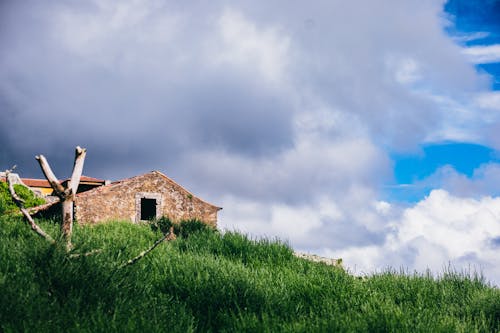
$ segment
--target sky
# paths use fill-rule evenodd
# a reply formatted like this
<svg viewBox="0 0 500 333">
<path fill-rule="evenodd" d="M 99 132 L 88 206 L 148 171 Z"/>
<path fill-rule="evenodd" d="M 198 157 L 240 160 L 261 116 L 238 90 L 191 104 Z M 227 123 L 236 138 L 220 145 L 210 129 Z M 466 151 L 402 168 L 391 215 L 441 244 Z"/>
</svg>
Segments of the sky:
<svg viewBox="0 0 500 333">
<path fill-rule="evenodd" d="M 88 148 L 84 175 L 115 180 L 155 170 L 162 171 L 200 197 L 223 208 L 219 216 L 220 229 L 241 231 L 253 237 L 281 238 L 297 250 L 342 259 L 347 269 L 355 274 L 370 274 L 391 268 L 422 272 L 429 268 L 438 275 L 450 267 L 462 272 L 480 272 L 493 284 L 500 285 L 500 53 L 500 1 L 430 0 L 337 1 L 293 2 L 135 0 L 124 2 L 102 0 L 80 1 L 0 1 L 0 170 L 16 165 L 22 177 L 43 177 L 33 156 L 44 153 L 59 178 L 70 176 L 75 145 Z"/>
</svg>

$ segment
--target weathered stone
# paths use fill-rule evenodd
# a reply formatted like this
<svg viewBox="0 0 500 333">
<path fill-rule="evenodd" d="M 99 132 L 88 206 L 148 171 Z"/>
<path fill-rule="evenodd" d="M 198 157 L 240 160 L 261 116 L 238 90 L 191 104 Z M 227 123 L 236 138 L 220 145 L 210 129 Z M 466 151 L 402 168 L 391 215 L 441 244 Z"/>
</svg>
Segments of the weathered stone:
<svg viewBox="0 0 500 333">
<path fill-rule="evenodd" d="M 156 205 L 154 214 L 156 218 L 163 216 L 169 217 L 172 221 L 177 222 L 188 219 L 199 219 L 216 228 L 217 218 L 217 213 L 221 208 L 208 203 L 198 198 L 159 171 L 153 171 L 149 173 L 115 182 L 78 194 L 75 200 L 75 216 L 78 223 L 86 224 L 109 220 L 129 220 L 133 222 L 141 222 L 141 199 L 153 199 Z"/>
<path fill-rule="evenodd" d="M 296 257 L 312 261 L 314 262 L 323 263 L 327 265 L 337 266 L 338 267 L 342 267 L 342 260 L 341 258 L 337 259 L 329 258 L 322 257 L 314 254 L 311 254 L 299 252 L 293 252 Z"/>
</svg>

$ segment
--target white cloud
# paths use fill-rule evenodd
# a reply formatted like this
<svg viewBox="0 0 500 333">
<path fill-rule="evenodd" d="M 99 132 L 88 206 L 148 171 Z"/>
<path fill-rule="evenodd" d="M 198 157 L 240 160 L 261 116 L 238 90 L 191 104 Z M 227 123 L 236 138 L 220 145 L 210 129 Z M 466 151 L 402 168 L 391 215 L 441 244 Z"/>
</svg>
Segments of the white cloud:
<svg viewBox="0 0 500 333">
<path fill-rule="evenodd" d="M 273 27 L 265 28 L 259 28 L 255 23 L 244 17 L 242 13 L 236 10 L 229 9 L 225 9 L 218 21 L 218 35 L 216 39 L 207 45 L 208 52 L 205 56 L 217 66 L 224 66 L 231 65 L 252 71 L 254 75 L 258 75 L 274 82 L 279 82 L 285 79 L 286 69 L 289 62 L 290 54 L 290 38 L 278 29 Z M 258 72 L 253 72 L 256 68 Z"/>
<path fill-rule="evenodd" d="M 430 195 L 413 206 L 403 210 L 401 215 L 393 220 L 390 231 L 386 234 L 385 241 L 381 246 L 368 245 L 343 249 L 339 251 L 326 251 L 328 255 L 342 257 L 346 266 L 358 272 L 371 272 L 375 270 L 382 270 L 388 267 L 401 268 L 423 272 L 428 269 L 437 274 L 442 273 L 449 264 L 458 271 L 465 271 L 470 267 L 485 274 L 485 277 L 498 285 L 500 281 L 500 268 L 498 264 L 498 252 L 500 244 L 496 241 L 500 235 L 500 198 L 484 197 L 477 199 L 455 197 L 444 190 L 433 190 Z"/>
<path fill-rule="evenodd" d="M 350 190 L 354 190 L 358 185 L 370 189 L 390 178 L 389 160 L 384 152 L 370 142 L 362 138 L 350 137 L 328 139 L 322 136 L 297 135 L 294 147 L 264 158 L 257 159 L 250 156 L 235 155 L 222 150 L 195 151 L 190 154 L 184 154 L 182 159 L 175 161 L 176 169 L 188 174 L 183 178 L 201 188 L 217 188 L 224 189 L 220 196 L 226 193 L 264 202 L 315 202 L 317 197 L 325 195 L 342 195 Z M 358 193 L 360 197 L 364 194 Z"/>
<path fill-rule="evenodd" d="M 421 79 L 422 75 L 421 76 L 419 65 L 415 59 L 410 57 L 396 57 L 393 55 L 387 57 L 387 66 L 394 71 L 394 76 L 397 82 L 404 84 L 411 84 L 415 83 Z"/>
<path fill-rule="evenodd" d="M 98 66 L 119 71 L 125 71 L 134 66 L 138 65 L 142 67 L 161 66 L 160 57 L 164 55 L 160 46 L 167 50 L 171 49 L 182 30 L 185 18 L 183 15 L 168 11 L 168 7 L 157 3 L 140 1 L 120 2 L 96 1 L 91 8 L 82 8 L 76 11 L 74 7 L 64 6 L 55 11 L 50 23 L 52 39 L 61 45 L 65 51 L 73 53 L 81 61 L 89 66 Z M 149 50 L 148 54 L 144 54 L 145 49 Z M 170 59 L 171 63 L 175 63 L 175 59 Z"/>
<path fill-rule="evenodd" d="M 496 62 L 500 62 L 500 44 L 493 44 L 495 45 L 482 46 L 478 46 L 468 47 L 463 49 L 463 53 L 467 56 L 470 61 L 476 64 L 492 63 Z"/>
<path fill-rule="evenodd" d="M 456 36 L 453 37 L 454 41 L 455 39 L 458 43 L 462 43 L 483 39 L 488 37 L 492 34 L 490 32 L 482 31 L 478 32 L 476 32 L 463 34 Z"/>
<path fill-rule="evenodd" d="M 484 109 L 488 109 L 498 111 L 500 111 L 500 92 L 486 92 L 479 94 L 476 98 L 476 102 L 479 107 Z"/>
<path fill-rule="evenodd" d="M 490 162 L 481 165 L 474 169 L 471 176 L 466 175 L 458 172 L 451 166 L 447 165 L 439 168 L 431 175 L 425 179 L 414 184 L 416 186 L 423 188 L 441 188 L 457 196 L 464 197 L 470 197 L 475 198 L 488 195 L 500 195 L 500 164 L 496 162 Z"/>
<path fill-rule="evenodd" d="M 373 193 L 369 190 L 365 189 L 367 193 L 362 197 L 358 194 L 359 188 L 343 194 L 343 198 L 337 197 L 333 195 L 314 198 L 313 202 L 299 205 L 295 204 L 247 200 L 237 197 L 230 197 L 220 198 L 224 208 L 220 215 L 220 227 L 227 230 L 239 230 L 254 236 L 273 238 L 277 237 L 288 242 L 296 249 L 321 254 L 334 250 L 338 251 L 346 247 L 376 244 L 383 240 L 382 234 L 385 229 L 384 221 L 377 213 L 374 205 L 366 207 L 364 203 L 372 198 Z"/>
</svg>

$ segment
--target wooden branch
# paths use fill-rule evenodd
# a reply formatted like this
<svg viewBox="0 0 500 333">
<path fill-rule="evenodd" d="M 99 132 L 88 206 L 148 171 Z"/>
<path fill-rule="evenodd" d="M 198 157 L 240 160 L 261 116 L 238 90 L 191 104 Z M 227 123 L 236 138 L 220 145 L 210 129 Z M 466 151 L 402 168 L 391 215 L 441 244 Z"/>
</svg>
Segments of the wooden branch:
<svg viewBox="0 0 500 333">
<path fill-rule="evenodd" d="M 39 235 L 47 240 L 50 244 L 55 244 L 55 240 L 40 227 L 36 223 L 31 216 L 27 210 L 25 209 L 23 203 L 25 202 L 17 194 L 14 189 L 13 185 L 9 178 L 10 173 L 12 169 L 10 170 L 6 170 L 6 180 L 8 184 L 9 190 L 14 202 L 18 207 L 22 213 L 26 218 L 32 229 L 34 231 Z"/>
<path fill-rule="evenodd" d="M 23 205 L 25 201 L 21 198 L 19 197 L 15 191 L 12 183 L 10 180 L 9 176 L 11 172 L 12 169 L 5 171 L 7 184 L 8 184 L 9 191 L 15 203 L 19 206 L 19 204 Z"/>
<path fill-rule="evenodd" d="M 46 178 L 56 193 L 56 195 L 62 199 L 67 196 L 66 195 L 65 190 L 58 180 L 55 176 L 48 163 L 46 159 L 43 155 L 38 155 L 40 156 L 36 156 L 37 161 L 38 161 L 43 172 Z"/>
<path fill-rule="evenodd" d="M 102 252 L 102 249 L 95 249 L 85 253 L 77 253 L 71 254 L 70 253 L 69 258 L 77 258 L 90 256 L 96 254 L 98 254 Z"/>
<path fill-rule="evenodd" d="M 127 266 L 132 265 L 136 262 L 142 258 L 154 249 L 160 244 L 168 238 L 170 234 L 170 232 L 165 234 L 164 235 L 164 236 L 158 240 L 148 249 L 142 252 L 137 256 L 129 260 L 125 263 L 120 266 L 119 268 L 123 268 Z"/>
<path fill-rule="evenodd" d="M 78 187 L 82 173 L 86 154 L 86 149 L 79 146 L 77 146 L 75 150 L 75 157 L 72 175 L 69 183 L 68 188 L 71 189 L 73 195 L 76 195 L 78 188 Z"/>
</svg>

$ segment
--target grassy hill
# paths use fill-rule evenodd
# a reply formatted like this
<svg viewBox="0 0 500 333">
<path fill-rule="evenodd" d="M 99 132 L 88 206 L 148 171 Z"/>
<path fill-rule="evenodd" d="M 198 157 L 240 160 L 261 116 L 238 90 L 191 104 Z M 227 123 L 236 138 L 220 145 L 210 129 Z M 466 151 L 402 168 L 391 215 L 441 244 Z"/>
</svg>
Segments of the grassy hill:
<svg viewBox="0 0 500 333">
<path fill-rule="evenodd" d="M 276 241 L 263 240 L 255 241 L 236 233 L 221 234 L 211 231 L 196 232 L 161 245 L 134 265 L 119 269 L 121 264 L 151 245 L 161 235 L 148 227 L 116 222 L 90 227 L 76 227 L 74 238 L 75 252 L 84 252 L 94 249 L 103 249 L 99 254 L 70 259 L 60 247 L 53 247 L 32 232 L 20 218 L 0 217 L 0 332 L 28 331 L 33 332 L 122 332 L 126 331 L 163 332 L 220 331 L 281 332 L 498 332 L 500 328 L 500 290 L 488 286 L 478 277 L 448 273 L 437 279 L 427 276 L 411 276 L 393 273 L 387 273 L 362 279 L 357 278 L 338 268 L 297 258 L 288 246 Z M 45 221 L 42 226 L 57 236 L 58 226 Z"/>
</svg>

